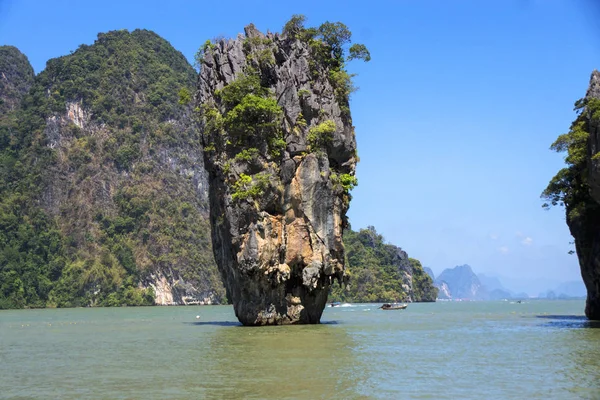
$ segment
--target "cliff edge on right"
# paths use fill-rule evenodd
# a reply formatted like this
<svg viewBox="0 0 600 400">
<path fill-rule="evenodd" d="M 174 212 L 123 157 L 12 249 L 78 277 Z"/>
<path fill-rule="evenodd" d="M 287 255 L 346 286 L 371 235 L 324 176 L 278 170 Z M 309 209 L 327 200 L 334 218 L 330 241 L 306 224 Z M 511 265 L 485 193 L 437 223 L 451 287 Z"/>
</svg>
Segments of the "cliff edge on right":
<svg viewBox="0 0 600 400">
<path fill-rule="evenodd" d="M 551 146 L 552 151 L 566 152 L 565 162 L 567 166 L 559 171 L 552 179 L 541 195 L 548 201 L 542 206 L 547 207 L 558 205 L 565 206 L 567 224 L 573 237 L 583 280 L 587 289 L 587 296 L 585 314 L 589 319 L 600 320 L 600 72 L 594 70 L 591 75 L 589 86 L 585 97 L 575 102 L 576 118 L 571 125 L 569 132 L 559 136 Z"/>
</svg>

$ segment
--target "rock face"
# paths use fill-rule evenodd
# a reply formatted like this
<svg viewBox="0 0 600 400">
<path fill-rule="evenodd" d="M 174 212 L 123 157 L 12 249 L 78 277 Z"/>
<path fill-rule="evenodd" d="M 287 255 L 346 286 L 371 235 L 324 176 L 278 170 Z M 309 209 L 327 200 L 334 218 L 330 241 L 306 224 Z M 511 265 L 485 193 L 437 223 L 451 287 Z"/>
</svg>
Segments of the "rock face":
<svg viewBox="0 0 600 400">
<path fill-rule="evenodd" d="M 47 142 L 59 161 L 49 169 L 48 183 L 43 194 L 43 207 L 60 222 L 61 231 L 75 240 L 79 249 L 86 249 L 86 257 L 95 258 L 104 251 L 98 244 L 110 240 L 120 241 L 132 254 L 130 269 L 137 279 L 138 288 L 152 288 L 156 305 L 207 304 L 223 302 L 223 290 L 214 264 L 205 258 L 210 252 L 208 217 L 207 174 L 203 166 L 203 154 L 199 145 L 199 129 L 193 122 L 191 106 L 179 105 L 177 93 L 183 86 L 193 91 L 196 74 L 183 55 L 162 38 L 150 31 L 137 30 L 133 32 L 117 31 L 100 34 L 95 44 L 83 47 L 71 55 L 50 61 L 40 80 L 48 83 L 44 89 L 50 92 L 67 80 L 81 80 L 84 84 L 66 99 L 64 108 L 47 116 L 44 132 Z M 101 53 L 106 58 L 91 69 L 81 60 L 87 57 L 93 60 Z M 113 232 L 109 226 L 124 218 L 130 226 Z M 121 67 L 117 76 L 111 76 L 109 64 L 117 61 Z M 102 97 L 112 100 L 118 107 L 97 105 Z M 101 82 L 95 93 L 86 87 L 96 78 Z M 64 209 L 66 205 L 76 211 L 76 216 Z M 74 70 L 79 65 L 79 74 L 64 72 Z M 91 244 L 85 236 L 94 238 Z"/>
<path fill-rule="evenodd" d="M 432 268 L 425 267 L 423 268 L 426 273 L 430 276 L 433 281 L 435 281 L 435 275 L 431 269 Z"/>
<path fill-rule="evenodd" d="M 205 162 L 209 175 L 210 214 L 214 255 L 237 316 L 244 325 L 318 323 L 327 300 L 328 289 L 335 278 L 342 279 L 344 274 L 344 251 L 342 236 L 349 199 L 348 189 L 355 183 L 356 143 L 349 113 L 347 95 L 340 95 L 340 87 L 332 85 L 329 68 L 317 59 L 307 42 L 277 34 L 262 34 L 251 25 L 245 28 L 245 35 L 206 46 L 196 100 L 203 110 Z"/>
<path fill-rule="evenodd" d="M 344 240 L 349 278 L 349 284 L 342 288 L 336 286 L 331 290 L 332 300 L 348 302 L 431 302 L 436 300 L 437 290 L 433 285 L 433 280 L 424 270 L 419 260 L 410 257 L 402 248 L 386 242 L 383 236 L 377 232 L 374 226 L 370 226 L 357 232 L 347 228 L 344 233 Z"/>
<path fill-rule="evenodd" d="M 589 134 L 587 145 L 587 160 L 589 193 L 591 198 L 586 200 L 585 215 L 581 218 L 573 218 L 569 216 L 570 212 L 569 206 L 567 203 L 567 220 L 571 233 L 575 239 L 575 243 L 583 280 L 587 289 L 587 297 L 585 313 L 588 318 L 600 320 L 600 159 L 597 155 L 600 151 L 600 124 L 598 115 L 592 116 L 587 108 L 583 114 Z M 600 72 L 593 70 L 586 96 L 586 100 L 595 99 L 600 99 Z"/>
<path fill-rule="evenodd" d="M 469 265 L 457 266 L 451 269 L 445 269 L 435 280 L 435 284 L 439 289 L 439 298 L 467 299 L 478 300 L 485 300 L 489 297 L 486 290 L 472 270 Z"/>
<path fill-rule="evenodd" d="M 10 46 L 0 46 L 0 115 L 13 111 L 17 108 L 22 98 L 29 91 L 34 79 L 34 71 L 26 56 L 21 53 L 16 47 Z"/>
<path fill-rule="evenodd" d="M 182 54 L 155 33 L 144 30 L 102 32 L 94 44 L 81 46 L 70 55 L 49 60 L 45 70 L 37 76 L 18 117 L 23 130 L 11 129 L 9 140 L 3 140 L 3 131 L 0 125 L 0 156 L 16 158 L 12 163 L 5 162 L 12 170 L 0 171 L 0 209 L 17 210 L 12 218 L 24 224 L 36 216 L 48 225 L 32 224 L 31 232 L 39 232 L 40 250 L 33 251 L 22 242 L 37 242 L 31 238 L 19 239 L 18 224 L 0 231 L 0 243 L 13 238 L 15 249 L 24 249 L 22 260 L 34 253 L 48 254 L 28 263 L 37 266 L 31 277 L 24 285 L 25 299 L 11 292 L 4 302 L 5 307 L 52 305 L 56 307 L 137 305 L 206 304 L 226 302 L 225 292 L 212 256 L 208 210 L 208 174 L 204 168 L 199 126 L 193 116 L 191 98 L 197 79 L 197 73 Z M 22 262 L 17 259 L 13 266 L 0 272 L 0 283 L 7 287 L 18 287 L 8 279 L 20 274 Z M 10 207 L 11 191 L 21 193 L 27 200 L 22 208 Z M 4 150 L 5 141 L 18 149 Z M 52 241 L 45 240 L 50 230 L 54 235 Z"/>
</svg>

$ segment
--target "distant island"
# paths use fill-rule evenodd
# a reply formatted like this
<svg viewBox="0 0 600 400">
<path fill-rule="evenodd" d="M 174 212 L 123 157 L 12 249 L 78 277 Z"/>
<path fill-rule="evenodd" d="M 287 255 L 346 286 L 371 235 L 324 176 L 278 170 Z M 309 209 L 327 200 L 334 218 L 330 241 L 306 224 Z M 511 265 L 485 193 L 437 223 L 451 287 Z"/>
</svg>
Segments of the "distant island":
<svg viewBox="0 0 600 400">
<path fill-rule="evenodd" d="M 493 300 L 538 298 L 557 299 L 584 298 L 586 293 L 584 282 L 578 281 L 566 282 L 541 293 L 532 296 L 523 292 L 516 292 L 505 287 L 501 282 L 499 278 L 482 274 L 477 274 L 472 270 L 471 266 L 465 264 L 444 270 L 439 276 L 435 277 L 429 268 L 426 269 L 434 281 L 434 286 L 439 289 L 438 299 L 443 300 Z"/>
<path fill-rule="evenodd" d="M 419 260 L 413 258 L 409 258 L 407 253 L 397 246 L 386 243 L 384 237 L 377 232 L 374 226 L 357 231 L 347 230 L 344 235 L 344 240 L 348 262 L 350 282 L 347 287 L 334 286 L 330 297 L 331 301 L 361 302 L 392 302 L 396 301 L 415 302 L 432 302 L 436 300 L 438 291 L 433 284 L 433 280 L 423 268 Z"/>
</svg>

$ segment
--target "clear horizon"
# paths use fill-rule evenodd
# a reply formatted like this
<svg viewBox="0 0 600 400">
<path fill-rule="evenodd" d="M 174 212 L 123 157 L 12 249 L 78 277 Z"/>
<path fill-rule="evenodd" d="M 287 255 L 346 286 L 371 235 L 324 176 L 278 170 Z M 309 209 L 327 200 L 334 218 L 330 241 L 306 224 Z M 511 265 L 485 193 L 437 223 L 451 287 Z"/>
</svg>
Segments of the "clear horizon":
<svg viewBox="0 0 600 400">
<path fill-rule="evenodd" d="M 156 1 L 46 2 L 0 0 L 0 45 L 15 45 L 27 56 L 38 74 L 49 59 L 69 54 L 81 44 L 92 44 L 98 33 L 119 29 L 149 29 L 163 37 L 190 60 L 204 41 L 218 36 L 235 37 L 250 22 L 263 31 L 278 31 L 293 14 L 306 14 L 308 25 L 318 25 L 327 20 L 344 22 L 353 31 L 353 41 L 367 45 L 373 57 L 371 63 L 351 62 L 349 71 L 357 73 L 356 84 L 360 89 L 352 95 L 351 108 L 361 160 L 357 168 L 358 186 L 354 191 L 349 216 L 352 228 L 356 230 L 372 225 L 390 243 L 401 247 L 437 275 L 444 269 L 468 263 L 476 273 L 526 281 L 581 281 L 577 256 L 567 254 L 573 247 L 562 207 L 544 211 L 540 194 L 552 177 L 564 165 L 563 156 L 548 149 L 559 134 L 566 132 L 575 116 L 572 103 L 585 95 L 591 70 L 600 68 L 600 6 L 591 0 L 515 0 L 503 2 L 460 1 L 317 2 L 312 0 L 297 4 L 272 4 L 264 1 L 228 3 L 227 9 L 186 1 L 160 2 Z"/>
</svg>

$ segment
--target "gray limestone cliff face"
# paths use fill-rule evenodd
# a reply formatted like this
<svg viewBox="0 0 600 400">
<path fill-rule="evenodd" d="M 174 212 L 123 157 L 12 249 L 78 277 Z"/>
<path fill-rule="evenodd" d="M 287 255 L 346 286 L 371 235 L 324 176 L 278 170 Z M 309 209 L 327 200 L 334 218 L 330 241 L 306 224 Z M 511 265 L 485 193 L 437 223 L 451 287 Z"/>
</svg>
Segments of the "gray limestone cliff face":
<svg viewBox="0 0 600 400">
<path fill-rule="evenodd" d="M 487 291 L 469 265 L 457 266 L 451 269 L 445 269 L 435 280 L 435 284 L 438 288 L 440 298 L 468 299 L 477 300 L 488 300 L 488 295 Z"/>
<path fill-rule="evenodd" d="M 29 90 L 34 80 L 34 71 L 26 56 L 19 51 L 16 47 L 10 46 L 0 46 L 0 115 L 13 111 L 17 109 L 23 97 Z"/>
<path fill-rule="evenodd" d="M 356 141 L 346 98 L 341 98 L 330 81 L 328 68 L 315 60 L 308 43 L 278 34 L 263 34 L 251 25 L 245 28 L 245 36 L 219 41 L 205 52 L 195 101 L 204 109 L 204 129 L 203 138 L 205 165 L 209 173 L 209 193 L 213 248 L 215 258 L 237 317 L 244 325 L 319 323 L 326 302 L 330 284 L 344 277 L 344 251 L 342 236 L 349 199 L 348 188 L 344 186 L 344 179 L 353 179 L 356 161 Z M 261 83 L 241 103 L 247 111 L 226 102 L 225 93 L 232 83 L 240 81 L 254 75 Z M 268 118 L 260 114 L 260 106 L 252 107 L 254 101 L 264 104 L 276 104 L 280 110 Z M 240 128 L 238 114 L 246 114 L 248 124 Z M 256 97 L 262 91 L 262 101 Z"/>
<path fill-rule="evenodd" d="M 590 170 L 589 181 L 592 196 L 596 202 L 600 203 L 600 159 L 593 159 L 593 156 L 600 152 L 600 125 L 592 120 L 589 127 L 590 129 L 590 137 L 588 143 L 589 164 L 588 165 Z M 592 72 L 588 89 L 586 93 L 586 98 L 590 99 L 591 98 L 600 99 L 600 72 L 596 70 Z"/>
<path fill-rule="evenodd" d="M 117 114 L 143 121 L 143 126 L 137 134 L 130 126 L 121 126 L 115 121 L 105 122 L 75 94 L 74 99 L 66 99 L 64 108 L 55 110 L 46 117 L 43 135 L 56 160 L 46 169 L 40 205 L 57 221 L 62 233 L 70 238 L 86 259 L 93 259 L 101 251 L 96 243 L 104 241 L 104 222 L 125 215 L 118 202 L 119 196 L 130 196 L 136 201 L 146 202 L 146 209 L 171 207 L 175 199 L 184 203 L 189 209 L 182 211 L 197 214 L 208 221 L 208 175 L 203 165 L 203 153 L 199 145 L 199 128 L 194 121 L 191 105 L 174 107 L 168 118 L 159 119 L 157 113 L 149 115 L 141 112 L 149 108 L 148 89 L 135 91 L 133 87 L 135 82 L 147 78 L 132 60 L 132 66 L 121 66 L 123 75 L 127 74 L 132 77 L 116 91 L 116 87 L 100 87 L 98 92 L 120 93 L 119 102 L 125 106 Z M 175 258 L 176 242 L 185 243 L 180 246 L 209 248 L 210 242 L 207 232 L 189 231 L 176 227 L 171 216 L 164 213 L 160 220 L 143 216 L 140 228 L 132 229 L 128 241 L 138 273 L 139 287 L 153 289 L 156 305 L 212 304 L 222 302 L 217 283 L 207 271 L 217 276 L 216 268 L 210 264 L 201 272 L 189 272 L 199 269 L 197 256 L 191 255 L 191 251 L 180 251 Z M 111 52 L 113 58 L 129 61 L 124 53 L 132 47 L 145 45 L 150 39 L 155 46 L 163 45 L 168 49 L 172 48 L 166 41 L 149 31 L 101 33 L 95 43 L 58 60 L 66 63 L 99 46 L 110 47 L 111 40 L 122 39 L 127 47 Z M 163 67 L 154 79 L 163 80 L 178 78 L 177 71 L 181 68 L 186 72 L 184 84 L 194 85 L 195 72 L 180 53 L 174 60 L 151 48 L 144 60 L 149 66 L 161 62 Z M 77 76 L 49 67 L 41 74 L 49 77 L 39 82 L 50 82 L 52 86 L 42 87 L 43 92 L 52 93 L 65 80 L 81 79 L 84 83 L 93 78 L 94 70 L 82 69 Z M 137 135 L 141 138 L 134 144 L 135 156 L 126 168 L 115 163 L 116 156 L 107 149 L 115 148 L 116 153 L 127 145 L 117 142 Z M 144 229 L 144 239 L 138 239 L 135 231 Z M 170 140 L 155 140 L 159 135 L 166 136 L 167 131 L 170 136 Z M 49 65 L 55 65 L 56 60 L 51 60 Z M 177 102 L 169 100 L 167 106 Z M 87 143 L 94 143 L 89 150 Z"/>
</svg>

